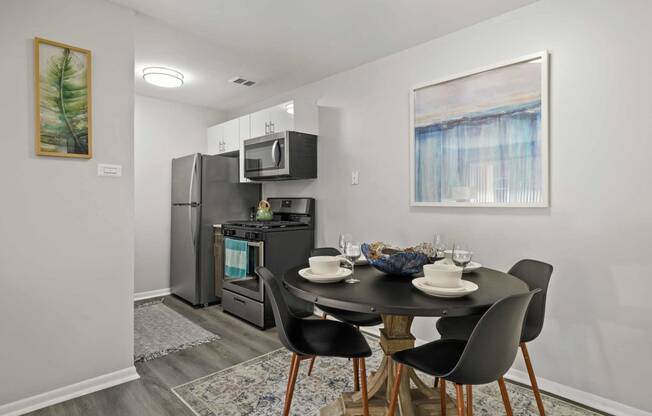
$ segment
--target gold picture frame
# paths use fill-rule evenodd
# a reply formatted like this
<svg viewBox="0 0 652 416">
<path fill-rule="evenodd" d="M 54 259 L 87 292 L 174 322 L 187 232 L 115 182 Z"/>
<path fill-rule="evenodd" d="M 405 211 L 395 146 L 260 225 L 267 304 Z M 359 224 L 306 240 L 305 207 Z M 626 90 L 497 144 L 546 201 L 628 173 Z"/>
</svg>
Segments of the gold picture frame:
<svg viewBox="0 0 652 416">
<path fill-rule="evenodd" d="M 73 46 L 36 37 L 34 41 L 34 76 L 35 98 L 35 153 L 40 156 L 48 156 L 92 159 L 92 68 L 91 51 Z"/>
</svg>

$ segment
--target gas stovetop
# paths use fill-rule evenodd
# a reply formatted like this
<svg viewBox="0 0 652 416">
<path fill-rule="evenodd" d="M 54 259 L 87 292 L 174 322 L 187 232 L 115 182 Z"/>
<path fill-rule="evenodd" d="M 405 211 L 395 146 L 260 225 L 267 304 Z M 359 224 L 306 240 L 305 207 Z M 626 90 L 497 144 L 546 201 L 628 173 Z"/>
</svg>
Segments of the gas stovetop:
<svg viewBox="0 0 652 416">
<path fill-rule="evenodd" d="M 279 228 L 302 227 L 307 226 L 307 224 L 303 222 L 295 221 L 229 221 L 226 226 L 232 226 L 253 229 L 266 229 Z"/>
</svg>

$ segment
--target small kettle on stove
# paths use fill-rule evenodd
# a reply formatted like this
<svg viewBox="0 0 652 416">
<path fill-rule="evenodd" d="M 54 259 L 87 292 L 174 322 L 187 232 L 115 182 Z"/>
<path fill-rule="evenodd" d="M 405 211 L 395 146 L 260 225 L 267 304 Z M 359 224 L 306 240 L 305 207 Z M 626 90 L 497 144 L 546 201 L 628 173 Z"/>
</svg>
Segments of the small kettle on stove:
<svg viewBox="0 0 652 416">
<path fill-rule="evenodd" d="M 263 199 L 260 202 L 257 208 L 256 215 L 256 221 L 271 221 L 273 218 L 273 213 L 271 210 L 271 206 L 267 200 Z"/>
</svg>

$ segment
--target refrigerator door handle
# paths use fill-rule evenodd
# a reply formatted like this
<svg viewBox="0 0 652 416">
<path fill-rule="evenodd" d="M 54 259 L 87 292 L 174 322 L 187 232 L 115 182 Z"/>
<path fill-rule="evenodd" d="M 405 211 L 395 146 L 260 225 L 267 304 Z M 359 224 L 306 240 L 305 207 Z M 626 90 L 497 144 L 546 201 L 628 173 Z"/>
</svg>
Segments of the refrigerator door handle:
<svg viewBox="0 0 652 416">
<path fill-rule="evenodd" d="M 194 211 L 197 206 L 193 204 L 189 204 L 191 205 L 188 205 L 188 216 L 189 220 L 190 232 L 191 237 L 194 251 L 196 254 L 197 250 L 197 241 L 196 232 L 195 219 L 196 215 L 195 215 Z"/>
<path fill-rule="evenodd" d="M 195 176 L 197 169 L 197 155 L 196 153 L 193 157 L 193 164 L 191 174 L 189 187 L 188 194 L 188 203 L 193 203 L 193 192 Z"/>
</svg>

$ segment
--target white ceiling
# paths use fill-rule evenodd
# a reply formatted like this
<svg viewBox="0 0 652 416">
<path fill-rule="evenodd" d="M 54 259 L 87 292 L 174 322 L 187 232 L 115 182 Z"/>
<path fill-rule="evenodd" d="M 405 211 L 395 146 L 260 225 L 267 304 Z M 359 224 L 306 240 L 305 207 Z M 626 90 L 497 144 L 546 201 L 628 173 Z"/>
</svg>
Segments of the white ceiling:
<svg viewBox="0 0 652 416">
<path fill-rule="evenodd" d="M 532 0 L 183 0 L 109 0 L 135 10 L 141 14 L 136 31 L 136 91 L 140 94 L 228 111 L 248 105 L 294 88 L 441 36 L 536 1 Z M 146 84 L 140 75 L 142 68 L 151 65 L 169 66 L 186 74 L 186 83 L 179 89 L 163 89 Z M 259 82 L 256 86 L 248 88 L 228 83 L 236 75 Z"/>
</svg>

